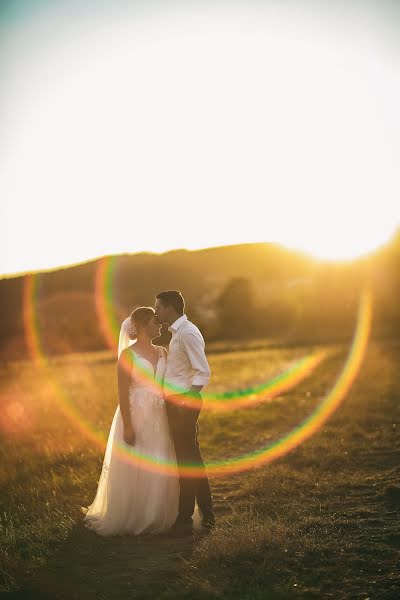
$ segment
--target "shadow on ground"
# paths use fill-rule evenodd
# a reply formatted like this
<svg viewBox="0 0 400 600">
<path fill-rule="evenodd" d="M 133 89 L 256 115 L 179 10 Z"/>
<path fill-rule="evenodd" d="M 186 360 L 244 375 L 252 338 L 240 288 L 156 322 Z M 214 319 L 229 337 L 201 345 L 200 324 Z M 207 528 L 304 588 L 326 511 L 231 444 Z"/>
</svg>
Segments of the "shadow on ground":
<svg viewBox="0 0 400 600">
<path fill-rule="evenodd" d="M 195 545 L 203 536 L 198 533 L 194 537 L 174 538 L 166 536 L 115 536 L 104 538 L 87 529 L 81 519 L 71 531 L 71 535 L 43 567 L 36 572 L 33 578 L 25 583 L 23 589 L 3 595 L 6 599 L 27 600 L 31 599 L 56 600 L 90 599 L 105 600 L 112 598 L 154 598 L 156 590 L 167 589 L 169 582 L 175 581 L 184 559 L 190 558 Z"/>
</svg>

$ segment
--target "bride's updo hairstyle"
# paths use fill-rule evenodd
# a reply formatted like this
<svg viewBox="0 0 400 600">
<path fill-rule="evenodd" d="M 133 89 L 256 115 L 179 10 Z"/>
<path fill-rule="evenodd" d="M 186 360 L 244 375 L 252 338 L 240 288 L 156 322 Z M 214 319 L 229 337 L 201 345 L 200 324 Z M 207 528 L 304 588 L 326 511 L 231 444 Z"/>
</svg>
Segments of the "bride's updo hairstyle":
<svg viewBox="0 0 400 600">
<path fill-rule="evenodd" d="M 155 313 L 154 309 L 151 307 L 138 307 L 131 313 L 130 318 L 130 327 L 129 336 L 131 340 L 136 339 L 138 335 L 138 331 L 141 327 L 146 326 L 153 317 L 154 317 Z"/>
</svg>

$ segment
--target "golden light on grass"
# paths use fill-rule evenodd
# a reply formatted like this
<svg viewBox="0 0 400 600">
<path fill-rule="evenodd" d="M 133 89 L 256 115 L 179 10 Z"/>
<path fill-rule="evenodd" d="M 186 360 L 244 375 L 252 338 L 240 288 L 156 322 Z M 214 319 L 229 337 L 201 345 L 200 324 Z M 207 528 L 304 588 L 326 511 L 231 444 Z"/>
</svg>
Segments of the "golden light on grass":
<svg viewBox="0 0 400 600">
<path fill-rule="evenodd" d="M 0 394 L 2 406 L 2 410 L 0 416 L 0 430 L 1 434 L 14 440 L 14 442 L 23 439 L 26 434 L 31 435 L 34 431 L 37 425 L 36 410 L 30 403 L 27 396 L 20 390 L 16 390 L 14 386 L 10 383 Z"/>
</svg>

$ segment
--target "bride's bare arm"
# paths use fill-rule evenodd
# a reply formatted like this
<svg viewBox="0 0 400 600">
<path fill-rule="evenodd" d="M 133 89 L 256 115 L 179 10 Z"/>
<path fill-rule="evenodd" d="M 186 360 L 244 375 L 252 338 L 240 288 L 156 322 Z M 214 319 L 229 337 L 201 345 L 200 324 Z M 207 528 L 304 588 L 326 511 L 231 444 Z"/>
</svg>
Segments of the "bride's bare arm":
<svg viewBox="0 0 400 600">
<path fill-rule="evenodd" d="M 118 363 L 118 390 L 119 402 L 124 428 L 124 439 L 127 444 L 134 445 L 135 441 L 134 429 L 133 428 L 129 403 L 129 392 L 130 376 L 132 365 L 130 352 L 125 350 L 121 354 Z"/>
</svg>

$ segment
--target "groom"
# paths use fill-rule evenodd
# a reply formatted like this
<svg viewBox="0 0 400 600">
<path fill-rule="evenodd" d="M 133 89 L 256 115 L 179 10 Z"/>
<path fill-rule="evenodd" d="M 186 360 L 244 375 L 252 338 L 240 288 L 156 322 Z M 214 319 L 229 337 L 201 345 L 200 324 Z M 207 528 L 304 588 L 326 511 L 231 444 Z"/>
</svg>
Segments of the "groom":
<svg viewBox="0 0 400 600">
<path fill-rule="evenodd" d="M 159 322 L 168 324 L 172 337 L 169 348 L 165 378 L 166 383 L 181 390 L 177 393 L 167 387 L 165 391 L 167 412 L 171 436 L 174 442 L 179 474 L 180 491 L 178 515 L 175 523 L 170 530 L 171 534 L 180 536 L 192 532 L 193 526 L 192 518 L 196 499 L 202 518 L 202 527 L 207 531 L 215 525 L 210 488 L 198 441 L 198 418 L 202 404 L 201 390 L 210 380 L 210 370 L 204 351 L 205 345 L 201 332 L 184 314 L 185 303 L 181 293 L 175 289 L 157 294 L 155 304 L 155 311 Z M 195 478 L 185 476 L 180 469 L 180 465 L 193 462 L 200 475 Z"/>
</svg>

